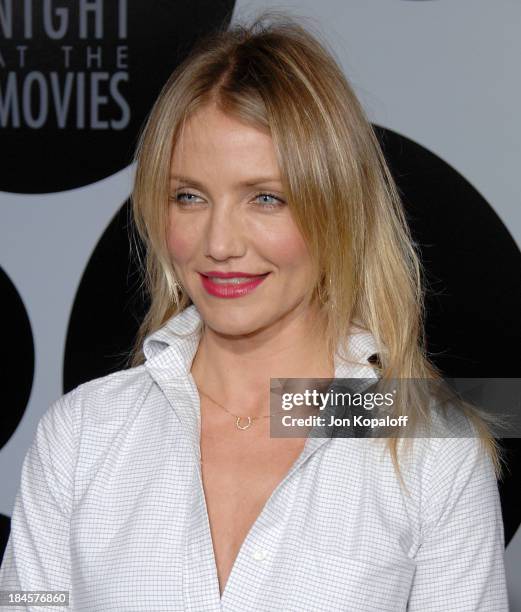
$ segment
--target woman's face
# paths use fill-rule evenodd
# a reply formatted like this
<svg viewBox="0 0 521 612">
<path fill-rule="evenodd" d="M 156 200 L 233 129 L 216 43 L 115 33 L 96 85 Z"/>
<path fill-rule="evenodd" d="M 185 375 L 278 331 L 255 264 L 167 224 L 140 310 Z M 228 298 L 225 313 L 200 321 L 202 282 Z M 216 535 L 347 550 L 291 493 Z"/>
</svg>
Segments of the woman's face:
<svg viewBox="0 0 521 612">
<path fill-rule="evenodd" d="M 222 113 L 214 106 L 201 109 L 187 121 L 181 143 L 177 143 L 172 155 L 169 211 L 168 248 L 177 278 L 185 288 L 208 326 L 220 334 L 243 335 L 294 319 L 305 313 L 304 299 L 312 286 L 312 265 L 305 243 L 292 218 L 281 183 L 274 146 L 270 136 Z M 211 278 L 220 273 L 231 273 L 234 278 Z M 254 276 L 245 282 L 246 275 Z"/>
</svg>

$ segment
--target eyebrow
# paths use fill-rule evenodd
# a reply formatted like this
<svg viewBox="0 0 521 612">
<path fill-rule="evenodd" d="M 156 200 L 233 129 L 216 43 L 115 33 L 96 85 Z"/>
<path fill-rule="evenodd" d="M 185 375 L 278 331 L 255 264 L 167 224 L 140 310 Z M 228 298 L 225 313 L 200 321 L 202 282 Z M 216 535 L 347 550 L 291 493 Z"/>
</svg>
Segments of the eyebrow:
<svg viewBox="0 0 521 612">
<path fill-rule="evenodd" d="M 281 183 L 280 178 L 276 177 L 256 177 L 237 183 L 237 187 L 246 186 L 253 186 L 264 183 L 270 183 L 272 182 Z M 204 185 L 200 182 L 195 179 L 189 177 L 172 174 L 170 176 L 170 180 L 176 180 L 179 182 L 188 184 L 193 186 L 199 189 L 204 189 Z"/>
</svg>

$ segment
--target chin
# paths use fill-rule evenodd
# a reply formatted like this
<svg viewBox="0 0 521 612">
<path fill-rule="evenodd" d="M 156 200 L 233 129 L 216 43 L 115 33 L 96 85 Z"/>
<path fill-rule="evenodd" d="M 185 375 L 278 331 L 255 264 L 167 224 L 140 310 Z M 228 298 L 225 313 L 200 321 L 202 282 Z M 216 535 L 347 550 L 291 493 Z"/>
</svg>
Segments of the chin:
<svg viewBox="0 0 521 612">
<path fill-rule="evenodd" d="M 261 309 L 254 306 L 244 305 L 234 307 L 228 301 L 220 305 L 213 307 L 206 305 L 200 308 L 197 306 L 206 325 L 216 333 L 228 336 L 242 336 L 254 333 L 268 324 L 267 316 L 259 316 Z"/>
</svg>

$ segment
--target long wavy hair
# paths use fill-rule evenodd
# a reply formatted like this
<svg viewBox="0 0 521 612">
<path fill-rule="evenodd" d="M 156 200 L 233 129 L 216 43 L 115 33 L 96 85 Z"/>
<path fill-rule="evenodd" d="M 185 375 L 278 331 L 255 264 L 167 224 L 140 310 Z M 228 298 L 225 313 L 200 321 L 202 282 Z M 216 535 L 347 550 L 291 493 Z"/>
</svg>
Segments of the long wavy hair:
<svg viewBox="0 0 521 612">
<path fill-rule="evenodd" d="M 424 272 L 407 224 L 400 196 L 372 126 L 332 52 L 313 26 L 281 11 L 264 11 L 250 23 L 218 28 L 201 38 L 165 84 L 141 131 L 135 156 L 136 172 L 131 200 L 134 225 L 145 248 L 143 279 L 150 301 L 128 363 L 133 367 L 143 363 L 143 339 L 193 302 L 176 278 L 166 245 L 168 214 L 170 161 L 173 147 L 180 140 L 186 120 L 198 109 L 213 103 L 223 112 L 272 135 L 287 201 L 294 219 L 307 244 L 316 271 L 309 299 L 319 305 L 325 321 L 325 337 L 331 357 L 337 349 L 339 339 L 347 337 L 353 322 L 372 333 L 378 347 L 378 373 L 382 379 L 441 379 L 440 373 L 426 355 L 424 331 Z M 501 449 L 491 432 L 487 415 L 463 405 L 484 449 L 491 457 L 497 477 L 501 479 Z M 415 402 L 414 393 L 404 399 L 401 413 L 410 415 L 412 422 L 426 423 L 430 412 Z M 397 452 L 399 437 L 388 437 L 388 448 L 402 483 Z"/>
</svg>

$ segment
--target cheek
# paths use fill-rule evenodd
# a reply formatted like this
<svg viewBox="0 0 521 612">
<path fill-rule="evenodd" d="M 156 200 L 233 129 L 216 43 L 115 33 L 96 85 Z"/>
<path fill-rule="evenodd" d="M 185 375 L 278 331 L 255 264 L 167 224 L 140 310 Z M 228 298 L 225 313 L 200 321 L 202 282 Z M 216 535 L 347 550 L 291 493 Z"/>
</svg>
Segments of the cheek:
<svg viewBox="0 0 521 612">
<path fill-rule="evenodd" d="M 187 228 L 183 228 L 181 223 L 174 223 L 171 221 L 168 228 L 167 235 L 167 246 L 171 259 L 175 262 L 182 263 L 190 259 L 196 242 L 187 230 Z"/>
<path fill-rule="evenodd" d="M 262 249 L 271 260 L 278 266 L 296 268 L 305 267 L 310 264 L 310 258 L 308 250 L 303 238 L 297 229 L 293 224 L 288 224 L 284 227 L 276 228 L 271 228 L 271 232 L 265 232 L 263 236 L 262 245 Z"/>
</svg>

